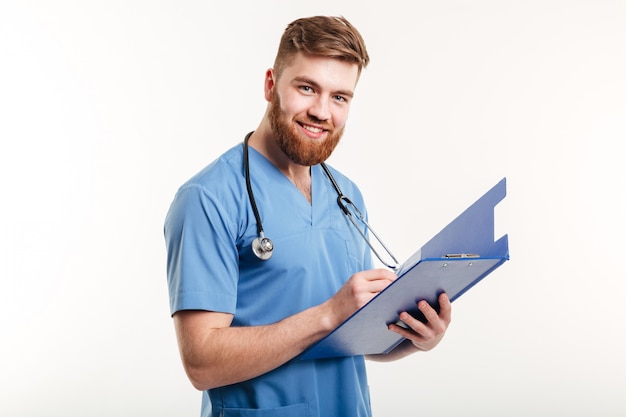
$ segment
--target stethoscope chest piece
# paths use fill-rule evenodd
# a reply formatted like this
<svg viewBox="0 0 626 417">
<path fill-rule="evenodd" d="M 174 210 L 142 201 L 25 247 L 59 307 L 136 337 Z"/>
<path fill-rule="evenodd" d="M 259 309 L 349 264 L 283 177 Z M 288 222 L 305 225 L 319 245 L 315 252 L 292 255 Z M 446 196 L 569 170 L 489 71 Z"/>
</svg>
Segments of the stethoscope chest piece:
<svg viewBox="0 0 626 417">
<path fill-rule="evenodd" d="M 259 259 L 263 260 L 267 260 L 272 257 L 274 247 L 273 242 L 269 238 L 261 236 L 256 238 L 252 242 L 252 249 L 254 253 Z"/>
</svg>

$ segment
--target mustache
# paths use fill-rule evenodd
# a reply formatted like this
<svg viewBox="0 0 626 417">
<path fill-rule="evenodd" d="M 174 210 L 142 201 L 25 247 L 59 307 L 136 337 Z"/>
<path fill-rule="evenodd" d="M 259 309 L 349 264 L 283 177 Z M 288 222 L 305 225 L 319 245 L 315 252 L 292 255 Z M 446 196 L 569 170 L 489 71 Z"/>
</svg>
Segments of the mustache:
<svg viewBox="0 0 626 417">
<path fill-rule="evenodd" d="M 334 130 L 334 125 L 324 120 L 319 119 L 316 117 L 311 115 L 307 115 L 303 120 L 298 120 L 299 123 L 314 125 L 330 131 Z"/>
</svg>

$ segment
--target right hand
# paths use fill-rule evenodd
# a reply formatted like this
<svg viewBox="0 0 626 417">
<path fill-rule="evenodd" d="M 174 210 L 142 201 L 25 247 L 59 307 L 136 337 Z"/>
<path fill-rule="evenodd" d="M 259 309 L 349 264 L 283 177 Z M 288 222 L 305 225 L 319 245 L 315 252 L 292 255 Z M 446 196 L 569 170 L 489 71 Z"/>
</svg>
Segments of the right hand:
<svg viewBox="0 0 626 417">
<path fill-rule="evenodd" d="M 383 268 L 363 271 L 353 274 L 348 280 L 329 301 L 334 315 L 341 322 L 346 319 L 363 306 L 395 280 L 397 278 L 396 274 L 389 270 Z"/>
</svg>

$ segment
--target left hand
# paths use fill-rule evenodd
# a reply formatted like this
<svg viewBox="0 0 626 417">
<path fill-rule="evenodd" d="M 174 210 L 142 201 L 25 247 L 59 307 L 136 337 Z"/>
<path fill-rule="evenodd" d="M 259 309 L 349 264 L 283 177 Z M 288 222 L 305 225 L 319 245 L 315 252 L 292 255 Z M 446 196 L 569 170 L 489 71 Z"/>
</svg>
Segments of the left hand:
<svg viewBox="0 0 626 417">
<path fill-rule="evenodd" d="M 406 312 L 402 312 L 398 318 L 407 325 L 409 329 L 393 324 L 389 324 L 389 329 L 411 341 L 414 347 L 422 351 L 428 351 L 437 346 L 444 336 L 447 329 L 451 321 L 451 304 L 447 295 L 443 292 L 438 299 L 440 310 L 439 314 L 424 300 L 418 302 L 417 306 L 426 319 L 425 323 L 418 320 Z"/>
</svg>

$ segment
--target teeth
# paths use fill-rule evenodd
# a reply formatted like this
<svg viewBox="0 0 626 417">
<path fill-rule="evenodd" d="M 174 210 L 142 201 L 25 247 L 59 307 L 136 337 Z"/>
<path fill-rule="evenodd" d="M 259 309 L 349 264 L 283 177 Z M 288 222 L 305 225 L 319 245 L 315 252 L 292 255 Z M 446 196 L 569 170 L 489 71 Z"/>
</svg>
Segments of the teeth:
<svg viewBox="0 0 626 417">
<path fill-rule="evenodd" d="M 323 132 L 323 129 L 311 126 L 305 125 L 303 125 L 303 128 L 313 133 L 319 133 Z"/>
</svg>

